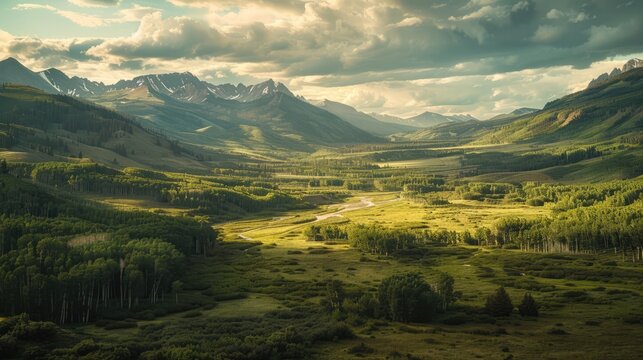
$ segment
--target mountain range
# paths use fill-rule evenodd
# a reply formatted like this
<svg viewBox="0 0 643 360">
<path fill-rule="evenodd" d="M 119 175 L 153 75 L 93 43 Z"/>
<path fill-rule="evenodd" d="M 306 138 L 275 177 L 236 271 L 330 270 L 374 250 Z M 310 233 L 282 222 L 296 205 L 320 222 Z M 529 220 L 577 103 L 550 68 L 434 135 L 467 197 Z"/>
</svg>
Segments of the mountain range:
<svg viewBox="0 0 643 360">
<path fill-rule="evenodd" d="M 603 140 L 630 135 L 639 136 L 641 131 L 642 61 L 635 58 L 606 76 L 601 75 L 588 89 L 551 102 L 542 109 L 522 108 L 481 121 L 470 115 L 444 115 L 428 112 L 407 118 L 372 113 L 366 114 L 344 104 L 328 100 L 315 104 L 293 94 L 284 84 L 270 80 L 255 85 L 233 84 L 214 85 L 199 79 L 189 72 L 141 76 L 109 85 L 77 77 L 70 77 L 54 68 L 38 72 L 31 71 L 12 57 L 0 62 L 0 83 L 15 83 L 38 89 L 48 94 L 65 95 L 89 101 L 126 115 L 151 132 L 186 144 L 246 156 L 287 158 L 292 151 L 312 152 L 322 147 L 350 144 L 384 142 L 386 137 L 416 141 L 455 139 L 459 142 L 490 143 L 528 141 L 556 141 L 564 139 Z M 41 97 L 27 90 L 28 96 Z"/>
<path fill-rule="evenodd" d="M 215 85 L 200 80 L 189 72 L 139 76 L 130 80 L 122 80 L 110 86 L 78 77 L 70 77 L 55 68 L 37 72 L 32 71 L 12 58 L 0 62 L 0 82 L 27 85 L 51 94 L 60 94 L 82 98 L 137 118 L 143 126 L 187 143 L 226 149 L 235 148 L 245 151 L 313 151 L 318 146 L 382 141 L 372 133 L 363 130 L 327 111 L 317 107 L 296 96 L 283 84 L 270 80 L 250 86 L 229 84 Z"/>
</svg>

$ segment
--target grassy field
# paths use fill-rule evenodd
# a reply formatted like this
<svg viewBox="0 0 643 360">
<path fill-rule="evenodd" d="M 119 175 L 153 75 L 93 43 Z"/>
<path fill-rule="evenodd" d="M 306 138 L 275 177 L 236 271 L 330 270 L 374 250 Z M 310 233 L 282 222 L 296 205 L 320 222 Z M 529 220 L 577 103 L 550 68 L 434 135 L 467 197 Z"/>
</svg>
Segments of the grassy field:
<svg viewBox="0 0 643 360">
<path fill-rule="evenodd" d="M 575 257 L 573 261 L 557 259 L 555 255 L 526 254 L 518 251 L 489 249 L 481 250 L 471 247 L 440 247 L 433 249 L 428 258 L 420 260 L 376 257 L 362 253 L 343 244 L 336 245 L 318 244 L 303 239 L 300 224 L 282 224 L 289 220 L 257 220 L 227 223 L 222 227 L 228 239 L 234 239 L 234 234 L 241 232 L 265 244 L 257 247 L 255 257 L 270 266 L 247 268 L 246 276 L 278 277 L 296 282 L 306 282 L 312 279 L 339 279 L 356 288 L 374 289 L 382 278 L 401 271 L 419 271 L 431 280 L 441 271 L 451 274 L 456 280 L 456 289 L 464 292 L 457 311 L 465 313 L 483 306 L 485 297 L 500 285 L 505 285 L 516 304 L 527 290 L 543 305 L 541 318 L 525 320 L 516 315 L 491 324 L 485 319 L 454 326 L 441 323 L 427 325 L 372 321 L 354 326 L 359 336 L 356 340 L 322 345 L 317 349 L 319 358 L 355 359 L 356 355 L 347 350 L 362 343 L 375 351 L 364 355 L 368 358 L 406 357 L 408 353 L 419 358 L 461 359 L 465 358 L 506 359 L 510 354 L 519 359 L 573 359 L 582 356 L 592 359 L 619 358 L 634 358 L 641 346 L 631 340 L 643 335 L 643 325 L 633 323 L 643 315 L 640 305 L 643 288 L 641 283 L 611 279 L 604 281 L 586 281 L 547 278 L 532 275 L 525 269 L 527 264 L 538 262 L 550 269 L 573 268 L 580 272 L 600 267 L 613 257 L 590 255 Z M 506 214 L 537 216 L 545 214 L 547 209 L 500 205 L 477 205 L 464 201 L 445 208 L 423 209 L 406 201 L 396 201 L 344 213 L 342 219 L 332 221 L 377 222 L 402 227 L 425 220 L 432 225 L 449 229 L 460 229 L 475 222 L 484 224 Z M 630 271 L 643 278 L 643 267 L 623 263 L 609 268 Z M 265 298 L 255 304 L 237 302 L 238 306 L 247 305 L 250 312 L 265 306 Z M 301 300 L 316 302 L 319 298 L 314 297 Z"/>
<path fill-rule="evenodd" d="M 345 244 L 306 241 L 301 230 L 310 223 L 379 223 L 390 227 L 413 228 L 420 225 L 435 229 L 461 230 L 473 226 L 490 224 L 505 215 L 540 216 L 549 213 L 548 208 L 506 204 L 487 204 L 469 201 L 454 201 L 448 206 L 426 207 L 398 198 L 396 193 L 358 193 L 344 202 L 319 209 L 247 218 L 218 225 L 224 239 L 216 255 L 208 258 L 192 257 L 185 279 L 186 290 L 179 295 L 182 302 L 202 304 L 193 310 L 138 322 L 138 329 L 107 330 L 91 325 L 77 327 L 75 331 L 113 341 L 137 339 L 148 325 L 163 324 L 187 328 L 194 319 L 218 324 L 244 317 L 259 321 L 274 312 L 319 304 L 325 282 L 331 279 L 340 279 L 349 291 L 374 291 L 384 277 L 406 271 L 419 271 L 431 282 L 442 271 L 455 277 L 455 288 L 463 293 L 455 308 L 429 324 L 405 324 L 380 320 L 345 319 L 358 336 L 352 340 L 322 342 L 312 348 L 315 359 L 353 359 L 357 358 L 382 359 L 408 358 L 417 359 L 578 359 L 635 359 L 640 354 L 641 346 L 637 339 L 643 336 L 643 311 L 640 306 L 643 292 L 643 266 L 617 261 L 611 254 L 565 256 L 466 246 L 434 246 L 422 257 L 388 257 L 366 254 Z M 485 298 L 500 285 L 505 286 L 516 306 L 525 292 L 530 292 L 541 305 L 541 317 L 523 318 L 516 314 L 506 318 L 495 319 L 481 313 Z M 573 274 L 560 277 L 548 275 L 544 270 Z M 317 216 L 334 215 L 318 222 Z M 453 325 L 453 317 L 465 319 Z"/>
</svg>

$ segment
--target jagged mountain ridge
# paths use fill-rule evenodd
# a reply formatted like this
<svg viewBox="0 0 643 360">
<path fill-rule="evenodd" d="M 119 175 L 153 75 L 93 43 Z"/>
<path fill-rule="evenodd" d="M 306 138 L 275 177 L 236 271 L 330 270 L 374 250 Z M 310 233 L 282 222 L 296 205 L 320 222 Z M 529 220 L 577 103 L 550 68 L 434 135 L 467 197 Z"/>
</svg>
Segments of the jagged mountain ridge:
<svg viewBox="0 0 643 360">
<path fill-rule="evenodd" d="M 615 68 L 609 73 L 604 73 L 600 75 L 596 78 L 590 81 L 587 87 L 588 89 L 594 87 L 599 86 L 609 81 L 619 75 L 628 71 L 638 68 L 643 67 L 643 60 L 637 58 L 633 58 L 627 62 L 620 68 Z"/>
<path fill-rule="evenodd" d="M 276 82 L 271 79 L 254 85 L 234 84 L 225 84 L 215 85 L 201 80 L 189 72 L 177 73 L 142 75 L 129 80 L 121 80 L 115 84 L 110 85 L 75 76 L 70 78 L 63 72 L 55 68 L 52 68 L 38 72 L 32 71 L 13 58 L 8 58 L 0 62 L 0 82 L 15 83 L 31 86 L 47 92 L 79 97 L 97 96 L 111 91 L 132 90 L 145 86 L 165 95 L 182 101 L 195 103 L 204 101 L 208 96 L 213 95 L 222 99 L 244 102 L 254 101 L 264 96 L 280 92 L 291 96 L 295 96 L 283 83 Z"/>
</svg>

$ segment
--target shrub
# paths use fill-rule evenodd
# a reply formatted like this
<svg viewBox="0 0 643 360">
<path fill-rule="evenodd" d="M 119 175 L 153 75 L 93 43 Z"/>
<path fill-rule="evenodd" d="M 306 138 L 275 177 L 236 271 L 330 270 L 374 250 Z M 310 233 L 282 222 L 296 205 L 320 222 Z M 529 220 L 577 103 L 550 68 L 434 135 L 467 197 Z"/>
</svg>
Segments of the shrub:
<svg viewBox="0 0 643 360">
<path fill-rule="evenodd" d="M 549 330 L 548 331 L 547 333 L 551 335 L 565 335 L 569 334 L 563 329 L 559 328 L 553 328 Z"/>
<path fill-rule="evenodd" d="M 494 294 L 488 296 L 485 307 L 485 310 L 490 314 L 494 316 L 507 316 L 511 314 L 513 310 L 513 305 L 509 296 L 502 285 L 500 288 L 498 288 Z"/>
<path fill-rule="evenodd" d="M 375 351 L 373 348 L 369 347 L 362 342 L 358 345 L 352 346 L 346 351 L 350 354 L 370 354 L 374 352 Z"/>
<path fill-rule="evenodd" d="M 87 340 L 83 340 L 77 344 L 72 348 L 72 352 L 77 355 L 79 356 L 83 356 L 91 353 L 100 349 L 99 345 L 95 343 L 93 339 L 85 339 Z"/>
</svg>

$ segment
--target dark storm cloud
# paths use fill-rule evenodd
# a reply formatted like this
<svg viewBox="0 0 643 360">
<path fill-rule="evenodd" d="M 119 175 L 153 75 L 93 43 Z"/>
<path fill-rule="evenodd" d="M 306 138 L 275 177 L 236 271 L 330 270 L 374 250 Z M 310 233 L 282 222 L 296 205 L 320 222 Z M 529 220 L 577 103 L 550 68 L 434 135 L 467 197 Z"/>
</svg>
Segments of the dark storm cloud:
<svg viewBox="0 0 643 360">
<path fill-rule="evenodd" d="M 622 1 L 521 0 L 421 1 L 415 0 L 310 2 L 290 1 L 250 1 L 253 5 L 301 10 L 309 21 L 303 26 L 290 19 L 292 25 L 271 26 L 259 22 L 237 26 L 222 30 L 201 20 L 182 18 L 162 18 L 160 14 L 144 19 L 137 34 L 130 38 L 109 40 L 90 52 L 95 56 L 115 55 L 124 58 L 215 58 L 230 62 L 268 63 L 279 67 L 286 76 L 323 75 L 347 76 L 358 74 L 396 72 L 432 69 L 435 76 L 445 76 L 459 63 L 480 62 L 473 72 L 481 74 L 560 65 L 583 67 L 609 56 L 643 51 L 643 27 L 639 18 L 643 10 L 643 1 Z M 174 4 L 201 6 L 246 6 L 232 1 L 172 0 Z"/>
</svg>

